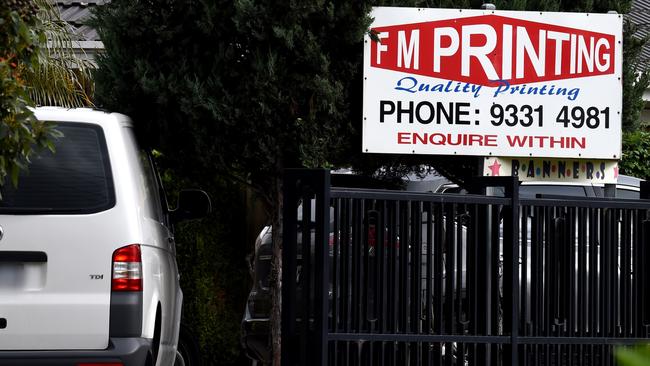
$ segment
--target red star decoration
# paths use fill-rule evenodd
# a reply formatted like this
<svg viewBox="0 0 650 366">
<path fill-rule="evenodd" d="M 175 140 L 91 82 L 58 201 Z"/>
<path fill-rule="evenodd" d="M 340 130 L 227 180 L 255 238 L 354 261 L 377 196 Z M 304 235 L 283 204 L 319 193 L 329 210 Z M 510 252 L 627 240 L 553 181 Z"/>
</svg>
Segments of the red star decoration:
<svg viewBox="0 0 650 366">
<path fill-rule="evenodd" d="M 492 176 L 497 176 L 501 175 L 499 173 L 501 165 L 500 163 L 499 165 L 497 160 L 495 160 L 493 164 L 490 166 L 487 167 L 492 171 Z"/>
<path fill-rule="evenodd" d="M 618 178 L 619 174 L 619 168 L 620 167 L 616 166 L 613 168 L 614 174 L 614 178 Z"/>
</svg>

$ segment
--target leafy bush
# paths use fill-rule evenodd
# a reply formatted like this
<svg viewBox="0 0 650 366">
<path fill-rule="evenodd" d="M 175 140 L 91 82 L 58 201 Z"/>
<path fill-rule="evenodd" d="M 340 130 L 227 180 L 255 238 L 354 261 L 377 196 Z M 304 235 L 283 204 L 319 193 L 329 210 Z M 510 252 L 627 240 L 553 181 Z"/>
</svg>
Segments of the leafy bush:
<svg viewBox="0 0 650 366">
<path fill-rule="evenodd" d="M 240 323 L 244 308 L 246 291 L 248 290 L 248 274 L 245 269 L 241 243 L 236 243 L 229 239 L 227 224 L 232 219 L 224 218 L 224 212 L 218 212 L 200 221 L 183 224 L 177 232 L 179 270 L 181 274 L 181 284 L 184 294 L 183 316 L 184 322 L 192 328 L 201 348 L 204 365 L 233 365 L 241 358 L 240 333 Z"/>
<path fill-rule="evenodd" d="M 638 346 L 635 348 L 629 348 L 621 347 L 616 350 L 616 357 L 618 365 L 623 366 L 644 366 L 650 364 L 650 346 Z"/>
<path fill-rule="evenodd" d="M 25 75 L 38 66 L 39 45 L 43 43 L 45 38 L 40 22 L 36 15 L 39 9 L 29 1 L 20 0 L 14 0 L 9 2 L 1 2 L 0 7 L 0 185 L 4 184 L 5 178 L 8 174 L 16 186 L 20 170 L 26 168 L 30 156 L 41 148 L 54 148 L 50 138 L 59 135 L 50 124 L 39 123 L 34 117 L 32 111 L 28 107 L 33 104 L 28 94 L 29 86 L 25 81 Z"/>
<path fill-rule="evenodd" d="M 642 178 L 650 178 L 650 132 L 642 131 L 634 131 L 636 132 L 625 133 L 623 137 L 623 149 L 624 153 L 619 165 L 622 173 Z"/>
<path fill-rule="evenodd" d="M 243 364 L 244 358 L 240 344 L 240 324 L 250 284 L 249 277 L 244 260 L 249 248 L 244 242 L 245 224 L 244 198 L 238 186 L 226 183 L 217 177 L 213 179 L 204 179 L 208 184 L 181 178 L 170 169 L 163 170 L 162 178 L 169 197 L 171 207 L 175 205 L 178 190 L 185 188 L 203 188 L 211 197 L 213 213 L 204 219 L 185 222 L 177 225 L 175 235 L 177 246 L 177 260 L 181 277 L 180 281 L 184 296 L 183 311 L 183 322 L 190 327 L 200 347 L 203 365 L 228 365 Z M 155 153 L 162 163 L 161 155 Z"/>
</svg>

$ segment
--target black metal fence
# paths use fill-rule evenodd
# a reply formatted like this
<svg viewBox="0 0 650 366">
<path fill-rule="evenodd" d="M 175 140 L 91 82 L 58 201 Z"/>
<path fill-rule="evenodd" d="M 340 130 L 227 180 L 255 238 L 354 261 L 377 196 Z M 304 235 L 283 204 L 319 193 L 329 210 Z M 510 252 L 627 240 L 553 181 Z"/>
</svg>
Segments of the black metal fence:
<svg viewBox="0 0 650 366">
<path fill-rule="evenodd" d="M 478 179 L 476 191 L 492 186 L 504 187 L 505 196 L 433 194 L 330 188 L 328 171 L 288 170 L 285 181 L 283 271 L 283 365 L 614 365 L 614 346 L 650 342 L 650 264 L 650 201 L 638 200 L 543 198 L 519 199 L 517 182 L 512 178 Z"/>
</svg>

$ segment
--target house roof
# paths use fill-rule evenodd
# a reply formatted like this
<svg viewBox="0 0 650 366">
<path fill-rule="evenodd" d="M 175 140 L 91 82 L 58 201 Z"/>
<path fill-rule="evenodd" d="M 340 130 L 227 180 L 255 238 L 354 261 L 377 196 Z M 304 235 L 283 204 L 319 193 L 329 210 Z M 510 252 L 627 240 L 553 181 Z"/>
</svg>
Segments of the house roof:
<svg viewBox="0 0 650 366">
<path fill-rule="evenodd" d="M 83 1 L 77 0 L 49 0 L 61 11 L 61 18 L 69 23 L 77 41 L 100 41 L 99 35 L 97 34 L 96 30 L 85 24 L 87 20 L 91 17 L 91 9 L 111 2 L 108 0 L 87 0 Z M 634 0 L 631 10 L 627 17 L 639 26 L 638 37 L 646 37 L 650 35 L 650 0 Z M 640 65 L 638 65 L 645 70 L 650 62 L 650 41 L 643 49 Z"/>
<path fill-rule="evenodd" d="M 100 40 L 96 30 L 85 24 L 91 16 L 91 9 L 105 4 L 110 2 L 110 0 L 87 0 L 83 1 L 75 0 L 51 0 L 54 5 L 58 8 L 61 14 L 61 18 L 71 25 L 71 28 L 77 41 L 98 41 Z"/>
<path fill-rule="evenodd" d="M 98 36 L 95 30 L 83 24 L 91 15 L 90 10 L 95 7 L 110 3 L 110 0 L 87 0 L 83 1 L 77 0 L 51 0 L 60 10 L 62 19 L 73 25 L 77 29 L 79 34 L 86 40 L 99 40 Z M 640 36 L 647 36 L 650 32 L 650 0 L 634 0 L 631 11 L 628 15 L 635 24 L 641 25 Z M 650 60 L 650 47 L 646 47 L 644 54 Z"/>
<path fill-rule="evenodd" d="M 633 3 L 632 8 L 628 16 L 631 21 L 638 26 L 637 37 L 646 37 L 650 36 L 650 0 L 635 0 Z M 650 42 L 647 42 L 643 49 L 639 67 L 646 70 L 650 61 Z"/>
</svg>

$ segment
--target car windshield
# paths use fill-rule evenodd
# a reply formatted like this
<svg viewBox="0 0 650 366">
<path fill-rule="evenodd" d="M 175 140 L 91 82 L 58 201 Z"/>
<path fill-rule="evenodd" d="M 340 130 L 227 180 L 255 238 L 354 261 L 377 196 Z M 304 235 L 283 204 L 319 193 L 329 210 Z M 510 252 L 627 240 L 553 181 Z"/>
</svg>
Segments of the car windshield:
<svg viewBox="0 0 650 366">
<path fill-rule="evenodd" d="M 628 189 L 618 188 L 616 191 L 616 198 L 633 199 L 639 199 L 640 195 L 639 191 Z"/>
<path fill-rule="evenodd" d="M 80 123 L 57 123 L 57 128 L 64 136 L 54 141 L 56 153 L 44 149 L 33 156 L 27 170 L 20 173 L 17 187 L 13 186 L 8 176 L 2 188 L 2 197 L 0 201 L 0 213 L 40 213 L 45 214 L 68 213 L 89 213 L 98 212 L 112 207 L 115 202 L 113 184 L 107 150 L 103 132 L 99 126 Z"/>
</svg>

